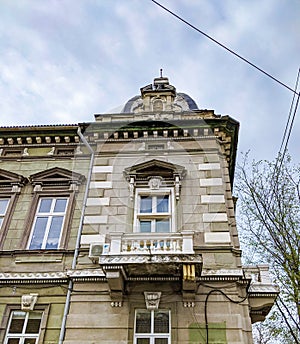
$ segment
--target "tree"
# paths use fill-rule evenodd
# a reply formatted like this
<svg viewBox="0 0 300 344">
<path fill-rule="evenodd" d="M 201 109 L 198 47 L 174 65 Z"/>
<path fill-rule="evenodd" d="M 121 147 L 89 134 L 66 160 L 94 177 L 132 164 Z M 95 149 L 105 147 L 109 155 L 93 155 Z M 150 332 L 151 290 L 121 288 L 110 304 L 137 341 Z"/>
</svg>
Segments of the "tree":
<svg viewBox="0 0 300 344">
<path fill-rule="evenodd" d="M 238 221 L 242 245 L 247 253 L 245 260 L 250 263 L 261 261 L 268 263 L 275 282 L 280 286 L 280 294 L 265 325 L 259 327 L 256 332 L 260 337 L 259 343 L 264 343 L 261 336 L 267 332 L 267 336 L 272 337 L 276 343 L 300 343 L 300 166 L 293 166 L 290 156 L 279 156 L 274 162 L 260 161 L 250 163 L 246 153 L 242 164 L 237 167 L 237 182 L 236 189 L 238 193 Z"/>
</svg>

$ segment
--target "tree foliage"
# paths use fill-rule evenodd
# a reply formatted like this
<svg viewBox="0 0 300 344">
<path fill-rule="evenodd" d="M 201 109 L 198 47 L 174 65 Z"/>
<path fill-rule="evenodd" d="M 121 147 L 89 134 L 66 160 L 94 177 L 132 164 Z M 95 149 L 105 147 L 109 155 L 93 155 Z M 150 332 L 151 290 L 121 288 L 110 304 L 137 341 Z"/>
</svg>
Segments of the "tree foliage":
<svg viewBox="0 0 300 344">
<path fill-rule="evenodd" d="M 300 343 L 300 237 L 300 166 L 293 166 L 290 156 L 280 157 L 273 162 L 261 161 L 250 163 L 246 154 L 242 164 L 238 166 L 237 174 L 238 208 L 238 219 L 241 241 L 244 246 L 245 260 L 251 263 L 261 261 L 269 263 L 274 280 L 280 286 L 280 294 L 266 324 L 258 325 L 257 329 L 260 339 L 259 343 L 265 343 L 263 338 L 271 337 L 282 343 Z"/>
</svg>

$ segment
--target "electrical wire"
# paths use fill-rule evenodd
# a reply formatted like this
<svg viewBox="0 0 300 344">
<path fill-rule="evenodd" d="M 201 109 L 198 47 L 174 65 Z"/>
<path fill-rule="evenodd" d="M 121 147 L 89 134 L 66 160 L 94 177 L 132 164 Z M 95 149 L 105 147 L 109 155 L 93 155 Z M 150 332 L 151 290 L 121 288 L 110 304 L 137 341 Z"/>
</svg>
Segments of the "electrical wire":
<svg viewBox="0 0 300 344">
<path fill-rule="evenodd" d="M 205 321 L 206 339 L 206 344 L 209 344 L 209 338 L 208 317 L 207 311 L 208 303 L 208 299 L 211 294 L 215 292 L 215 293 L 219 293 L 221 294 L 232 303 L 239 304 L 245 301 L 248 297 L 248 292 L 247 295 L 245 297 L 238 301 L 232 299 L 221 290 L 219 289 L 213 289 L 206 295 L 205 302 L 205 307 L 204 305 L 205 311 Z"/>
<path fill-rule="evenodd" d="M 278 79 L 273 76 L 247 59 L 242 56 L 226 46 L 207 34 L 192 24 L 164 6 L 159 3 L 159 2 L 155 0 L 151 0 L 152 2 L 167 12 L 193 29 L 218 45 L 246 63 L 265 75 L 273 80 L 293 93 L 296 93 L 299 97 L 300 95 L 300 94 L 290 87 L 282 82 Z"/>
</svg>

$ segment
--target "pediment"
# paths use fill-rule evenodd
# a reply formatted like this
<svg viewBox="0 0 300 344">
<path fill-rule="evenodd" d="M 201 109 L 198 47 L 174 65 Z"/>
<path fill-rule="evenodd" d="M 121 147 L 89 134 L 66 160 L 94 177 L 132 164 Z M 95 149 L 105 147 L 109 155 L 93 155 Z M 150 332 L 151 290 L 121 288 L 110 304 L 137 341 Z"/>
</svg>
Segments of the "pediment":
<svg viewBox="0 0 300 344">
<path fill-rule="evenodd" d="M 125 177 L 132 176 L 138 179 L 139 178 L 147 178 L 153 176 L 160 176 L 166 179 L 174 179 L 176 175 L 181 178 L 185 175 L 186 171 L 184 167 L 180 165 L 174 164 L 156 159 L 152 159 L 152 160 L 135 165 L 124 170 Z"/>
<path fill-rule="evenodd" d="M 14 185 L 18 185 L 20 186 L 26 184 L 27 180 L 26 177 L 16 173 L 2 169 L 0 169 L 0 186 L 5 187 Z"/>
<path fill-rule="evenodd" d="M 55 167 L 50 169 L 39 172 L 34 174 L 29 177 L 30 182 L 34 185 L 38 184 L 43 185 L 69 185 L 74 183 L 76 184 L 80 184 L 85 180 L 84 176 L 80 174 L 70 170 L 58 167 Z"/>
</svg>

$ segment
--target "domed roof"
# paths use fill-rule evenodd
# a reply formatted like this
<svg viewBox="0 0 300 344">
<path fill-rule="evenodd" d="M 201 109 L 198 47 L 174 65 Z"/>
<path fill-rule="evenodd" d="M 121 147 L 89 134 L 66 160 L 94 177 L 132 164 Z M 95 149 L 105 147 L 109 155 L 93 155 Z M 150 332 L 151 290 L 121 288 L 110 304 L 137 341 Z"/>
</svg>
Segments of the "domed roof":
<svg viewBox="0 0 300 344">
<path fill-rule="evenodd" d="M 198 107 L 195 101 L 188 95 L 184 93 L 177 93 L 175 87 L 169 84 L 168 78 L 162 76 L 159 78 L 155 78 L 154 83 L 141 88 L 141 95 L 137 95 L 127 101 L 123 108 L 121 112 L 124 113 L 128 113 L 148 111 L 174 111 L 178 112 L 185 111 L 191 111 L 198 110 Z M 161 105 L 158 104 L 160 101 Z M 156 102 L 156 106 L 154 105 Z"/>
</svg>

